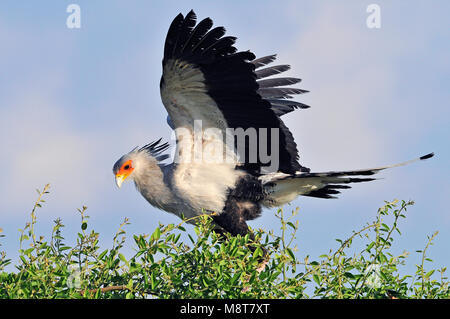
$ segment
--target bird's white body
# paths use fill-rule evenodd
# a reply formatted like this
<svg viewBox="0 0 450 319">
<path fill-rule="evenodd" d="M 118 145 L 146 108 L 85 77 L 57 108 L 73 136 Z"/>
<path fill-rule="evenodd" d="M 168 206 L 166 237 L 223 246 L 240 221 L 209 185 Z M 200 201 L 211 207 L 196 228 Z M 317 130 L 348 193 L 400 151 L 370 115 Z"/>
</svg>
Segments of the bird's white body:
<svg viewBox="0 0 450 319">
<path fill-rule="evenodd" d="M 176 169 L 173 174 L 173 191 L 177 196 L 190 204 L 193 210 L 192 214 L 211 213 L 222 213 L 227 197 L 228 191 L 234 188 L 238 180 L 244 173 L 235 169 L 234 165 L 231 165 L 226 163 L 216 164 L 191 163 L 189 164 L 176 164 Z"/>
</svg>

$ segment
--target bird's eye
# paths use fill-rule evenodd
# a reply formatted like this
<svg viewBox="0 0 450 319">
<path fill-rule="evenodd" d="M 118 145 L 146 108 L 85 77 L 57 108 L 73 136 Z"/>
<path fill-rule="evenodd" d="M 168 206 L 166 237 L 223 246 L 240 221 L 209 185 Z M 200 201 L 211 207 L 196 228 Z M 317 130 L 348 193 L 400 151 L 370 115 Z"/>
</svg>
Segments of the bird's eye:
<svg viewBox="0 0 450 319">
<path fill-rule="evenodd" d="M 127 164 L 127 165 L 124 166 L 124 169 L 127 170 L 131 167 Z"/>
</svg>

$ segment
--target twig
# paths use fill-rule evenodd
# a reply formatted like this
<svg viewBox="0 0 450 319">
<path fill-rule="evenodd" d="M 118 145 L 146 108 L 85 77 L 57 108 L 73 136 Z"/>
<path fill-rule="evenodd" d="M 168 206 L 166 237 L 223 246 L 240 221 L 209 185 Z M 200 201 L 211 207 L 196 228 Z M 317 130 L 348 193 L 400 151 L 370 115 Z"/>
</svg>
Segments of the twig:
<svg viewBox="0 0 450 319">
<path fill-rule="evenodd" d="M 34 231 L 34 226 L 36 223 L 36 211 L 37 207 L 41 207 L 41 202 L 45 202 L 42 199 L 43 195 L 48 193 L 48 189 L 50 188 L 50 184 L 46 184 L 41 193 L 38 189 L 37 191 L 39 195 L 33 207 L 31 214 L 31 220 L 30 229 L 29 231 L 33 241 L 33 247 L 36 247 L 36 237 Z"/>
<path fill-rule="evenodd" d="M 428 240 L 426 245 L 422 253 L 421 265 L 420 270 L 421 268 L 421 279 L 422 295 L 425 286 L 425 282 L 424 265 L 426 258 L 426 253 L 432 242 L 439 232 L 437 231 L 433 233 L 431 237 L 428 237 Z"/>
</svg>

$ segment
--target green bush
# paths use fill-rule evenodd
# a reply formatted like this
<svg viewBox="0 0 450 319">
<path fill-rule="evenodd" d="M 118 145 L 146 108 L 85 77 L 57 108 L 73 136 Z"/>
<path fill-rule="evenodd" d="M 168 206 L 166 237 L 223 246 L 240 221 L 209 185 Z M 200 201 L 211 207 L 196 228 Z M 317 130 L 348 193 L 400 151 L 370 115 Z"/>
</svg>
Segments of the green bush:
<svg viewBox="0 0 450 319">
<path fill-rule="evenodd" d="M 224 237 L 216 234 L 212 229 L 211 218 L 205 215 L 198 217 L 194 233 L 187 232 L 183 226 L 186 220 L 178 224 L 161 225 L 150 235 L 135 235 L 136 254 L 128 259 L 121 252 L 125 242 L 125 228 L 129 219 L 124 220 L 113 238 L 112 249 L 101 250 L 99 243 L 99 234 L 92 230 L 88 231 L 86 207 L 80 208 L 81 228 L 74 246 L 65 245 L 62 233 L 63 224 L 59 218 L 55 222 L 50 241 L 35 235 L 36 211 L 44 201 L 43 197 L 48 193 L 49 185 L 45 185 L 31 213 L 31 219 L 20 232 L 20 254 L 15 273 L 5 271 L 5 266 L 11 263 L 3 251 L 0 256 L 0 298 L 450 298 L 449 285 L 444 269 L 426 270 L 424 265 L 432 260 L 427 257 L 427 251 L 438 232 L 429 237 L 424 249 L 417 251 L 422 258 L 414 275 L 399 276 L 399 267 L 405 263 L 406 253 L 396 256 L 391 253 L 394 232 L 400 234 L 398 223 L 412 202 L 387 202 L 379 209 L 374 222 L 368 224 L 345 240 L 338 240 L 338 247 L 319 257 L 318 261 L 310 261 L 308 255 L 302 260 L 297 259 L 293 245 L 299 222 L 293 222 L 298 209 L 286 218 L 282 209 L 277 211 L 282 235 L 276 236 L 272 231 L 254 230 L 254 240 L 248 236 Z M 362 251 L 352 252 L 355 239 L 367 242 Z M 183 232 L 187 238 L 184 243 L 181 239 Z"/>
</svg>

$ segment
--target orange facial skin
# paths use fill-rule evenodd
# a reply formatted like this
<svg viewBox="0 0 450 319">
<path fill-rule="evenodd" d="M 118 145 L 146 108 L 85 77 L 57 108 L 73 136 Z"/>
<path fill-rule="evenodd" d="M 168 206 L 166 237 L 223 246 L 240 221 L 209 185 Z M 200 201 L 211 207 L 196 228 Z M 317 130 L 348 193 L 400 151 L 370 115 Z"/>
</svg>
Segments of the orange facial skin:
<svg viewBox="0 0 450 319">
<path fill-rule="evenodd" d="M 115 178 L 117 186 L 120 188 L 123 182 L 132 172 L 134 169 L 132 165 L 132 160 L 128 160 L 122 165 L 116 174 L 116 178 Z"/>
<path fill-rule="evenodd" d="M 116 176 L 120 176 L 120 175 L 124 176 L 124 178 L 128 177 L 134 169 L 132 165 L 132 160 L 127 160 L 122 166 L 117 173 Z"/>
</svg>

